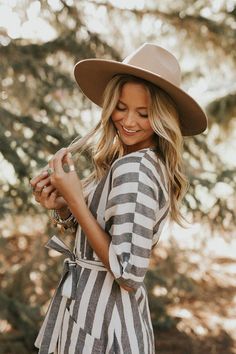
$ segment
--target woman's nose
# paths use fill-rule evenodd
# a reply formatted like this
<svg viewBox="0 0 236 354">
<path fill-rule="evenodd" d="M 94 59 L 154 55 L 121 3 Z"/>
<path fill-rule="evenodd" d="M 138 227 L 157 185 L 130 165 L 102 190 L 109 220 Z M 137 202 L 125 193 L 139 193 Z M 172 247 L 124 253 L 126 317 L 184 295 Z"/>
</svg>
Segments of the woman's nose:
<svg viewBox="0 0 236 354">
<path fill-rule="evenodd" d="M 132 112 L 127 112 L 127 113 L 124 118 L 123 121 L 124 125 L 126 128 L 130 127 L 131 129 L 131 127 L 136 125 L 136 123 L 135 114 Z"/>
</svg>

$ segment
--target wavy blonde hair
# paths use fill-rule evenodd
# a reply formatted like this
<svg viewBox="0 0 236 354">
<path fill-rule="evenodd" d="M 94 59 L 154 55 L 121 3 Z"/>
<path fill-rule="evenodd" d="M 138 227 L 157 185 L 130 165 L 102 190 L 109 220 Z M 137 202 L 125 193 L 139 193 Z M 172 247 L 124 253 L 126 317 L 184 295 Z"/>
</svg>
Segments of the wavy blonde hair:
<svg viewBox="0 0 236 354">
<path fill-rule="evenodd" d="M 142 84 L 145 88 L 149 97 L 148 117 L 152 128 L 156 134 L 156 145 L 158 149 L 158 157 L 161 157 L 166 167 L 167 172 L 170 202 L 170 215 L 172 220 L 183 226 L 183 222 L 185 219 L 181 214 L 179 208 L 181 202 L 187 190 L 188 183 L 183 171 L 182 148 L 183 150 L 183 137 L 181 133 L 178 114 L 176 107 L 174 103 L 167 93 L 155 85 L 145 80 L 126 74 L 117 74 L 109 82 L 104 92 L 103 101 L 103 108 L 101 114 L 101 119 L 95 127 L 88 134 L 81 138 L 75 140 L 70 144 L 69 149 L 72 153 L 77 152 L 81 153 L 86 150 L 90 151 L 94 169 L 89 175 L 81 181 L 84 189 L 92 182 L 98 181 L 105 176 L 114 160 L 126 154 L 126 148 L 121 141 L 111 118 L 112 113 L 116 107 L 118 101 L 120 97 L 122 88 L 125 83 L 132 82 Z"/>
</svg>

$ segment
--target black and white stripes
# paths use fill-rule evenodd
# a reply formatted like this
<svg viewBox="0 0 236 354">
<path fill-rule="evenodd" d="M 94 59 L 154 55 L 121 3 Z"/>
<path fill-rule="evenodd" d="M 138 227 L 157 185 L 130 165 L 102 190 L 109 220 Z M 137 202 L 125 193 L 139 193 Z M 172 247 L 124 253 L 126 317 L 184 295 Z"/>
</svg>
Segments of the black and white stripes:
<svg viewBox="0 0 236 354">
<path fill-rule="evenodd" d="M 155 354 L 154 339 L 146 289 L 143 282 L 149 263 L 152 248 L 158 242 L 162 228 L 168 216 L 169 204 L 165 166 L 157 157 L 155 152 L 150 147 L 129 154 L 114 161 L 107 175 L 92 188 L 88 198 L 88 207 L 103 229 L 110 235 L 111 239 L 109 250 L 109 262 L 112 273 L 103 268 L 95 252 L 91 248 L 85 234 L 78 224 L 73 254 L 82 261 L 76 261 L 76 268 L 77 282 L 74 296 L 67 298 L 66 284 L 70 284 L 70 279 L 64 279 L 62 284 L 58 288 L 51 303 L 35 345 L 40 348 L 39 353 L 44 354 L 54 353 L 67 354 Z M 120 287 L 121 282 L 133 288 L 131 293 Z"/>
</svg>

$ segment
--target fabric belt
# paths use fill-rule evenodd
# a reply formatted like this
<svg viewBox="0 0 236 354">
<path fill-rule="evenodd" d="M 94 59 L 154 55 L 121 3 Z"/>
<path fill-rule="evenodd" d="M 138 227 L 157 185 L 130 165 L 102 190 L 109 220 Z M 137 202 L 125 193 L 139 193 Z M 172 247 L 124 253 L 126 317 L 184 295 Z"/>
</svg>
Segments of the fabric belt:
<svg viewBox="0 0 236 354">
<path fill-rule="evenodd" d="M 73 300 L 76 296 L 76 291 L 78 279 L 78 266 L 84 268 L 99 271 L 108 271 L 101 261 L 85 259 L 81 257 L 81 252 L 77 255 L 73 252 L 70 249 L 60 238 L 54 235 L 47 243 L 45 247 L 52 249 L 60 253 L 69 256 L 64 261 L 63 271 L 61 279 L 52 299 L 49 306 L 47 313 L 34 344 L 39 350 L 38 354 L 46 354 L 53 353 L 56 349 L 57 342 L 64 314 L 68 300 L 69 299 Z"/>
</svg>

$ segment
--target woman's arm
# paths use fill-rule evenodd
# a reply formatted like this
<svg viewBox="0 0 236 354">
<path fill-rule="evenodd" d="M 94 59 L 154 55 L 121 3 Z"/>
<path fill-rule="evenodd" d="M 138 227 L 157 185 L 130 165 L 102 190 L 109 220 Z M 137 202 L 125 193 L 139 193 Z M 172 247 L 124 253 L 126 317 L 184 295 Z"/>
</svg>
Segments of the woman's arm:
<svg viewBox="0 0 236 354">
<path fill-rule="evenodd" d="M 84 199 L 80 195 L 77 200 L 75 196 L 73 201 L 70 201 L 69 204 L 70 209 L 80 225 L 86 235 L 91 246 L 94 250 L 105 266 L 107 268 L 110 270 L 108 253 L 110 241 L 110 236 L 104 231 L 87 206 Z"/>
<path fill-rule="evenodd" d="M 109 261 L 109 255 L 110 235 L 106 233 L 92 214 L 87 205 L 84 198 L 82 186 L 77 174 L 75 171 L 73 161 L 67 149 L 60 149 L 49 162 L 49 165 L 53 172 L 50 176 L 50 183 L 58 190 L 65 200 L 72 213 L 77 220 L 87 237 L 88 241 L 93 249 L 104 265 L 111 273 L 114 276 L 110 268 Z M 62 167 L 62 161 L 65 160 L 72 169 L 67 174 Z M 128 291 L 132 291 L 134 289 L 122 284 L 121 287 Z"/>
</svg>

